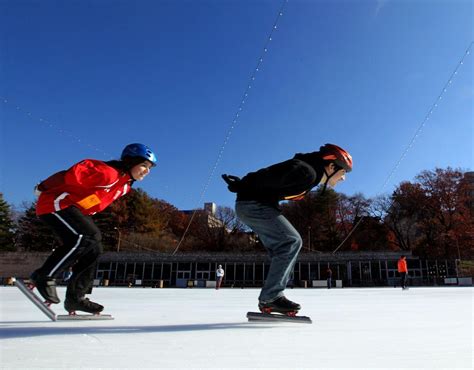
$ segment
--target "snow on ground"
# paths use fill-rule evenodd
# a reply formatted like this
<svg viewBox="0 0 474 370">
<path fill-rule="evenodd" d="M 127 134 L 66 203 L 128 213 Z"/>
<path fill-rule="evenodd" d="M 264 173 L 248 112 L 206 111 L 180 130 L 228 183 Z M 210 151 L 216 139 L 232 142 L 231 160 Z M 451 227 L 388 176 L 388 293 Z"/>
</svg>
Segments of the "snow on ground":
<svg viewBox="0 0 474 370">
<path fill-rule="evenodd" d="M 96 288 L 91 298 L 106 306 L 104 313 L 112 313 L 116 319 L 112 321 L 51 322 L 14 287 L 0 287 L 0 365 L 2 369 L 52 368 L 155 368 L 271 368 L 376 368 L 471 369 L 473 364 L 473 288 L 412 288 L 406 292 L 398 288 L 362 289 L 290 289 L 286 291 L 287 297 L 302 304 L 301 315 L 311 316 L 314 324 L 282 323 L 248 323 L 245 315 L 247 311 L 256 311 L 258 289 L 200 289 Z M 55 305 L 57 313 L 64 313 L 61 305 Z M 64 288 L 59 288 L 60 295 L 64 296 Z"/>
</svg>

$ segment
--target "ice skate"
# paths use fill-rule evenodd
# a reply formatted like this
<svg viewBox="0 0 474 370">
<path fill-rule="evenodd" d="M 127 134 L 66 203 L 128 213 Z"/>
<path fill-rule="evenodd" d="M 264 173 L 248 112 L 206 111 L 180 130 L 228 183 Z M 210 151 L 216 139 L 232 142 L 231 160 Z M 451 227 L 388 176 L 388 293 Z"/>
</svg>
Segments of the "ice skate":
<svg viewBox="0 0 474 370">
<path fill-rule="evenodd" d="M 97 303 L 91 301 L 87 298 L 82 297 L 76 300 L 70 298 L 66 298 L 64 305 L 65 310 L 69 312 L 69 315 L 76 315 L 76 311 L 81 311 L 91 313 L 96 315 L 103 311 L 104 307 Z"/>
<path fill-rule="evenodd" d="M 260 311 L 267 314 L 276 313 L 284 314 L 290 316 L 295 316 L 301 308 L 299 304 L 291 301 L 283 296 L 271 302 L 259 302 L 258 306 Z"/>
<path fill-rule="evenodd" d="M 247 317 L 249 321 L 267 321 L 271 322 L 278 321 L 289 322 L 312 323 L 311 318 L 304 316 L 296 316 L 301 307 L 300 305 L 287 299 L 287 298 L 283 296 L 271 302 L 259 302 L 258 308 L 259 306 L 260 313 L 252 312 L 247 312 Z"/>
<path fill-rule="evenodd" d="M 60 302 L 60 300 L 57 294 L 56 287 L 56 283 L 55 279 L 46 276 L 42 276 L 37 270 L 31 274 L 30 279 L 30 283 L 27 287 L 32 290 L 35 286 L 39 293 L 46 301 L 46 303 L 52 304 L 56 304 Z"/>
</svg>

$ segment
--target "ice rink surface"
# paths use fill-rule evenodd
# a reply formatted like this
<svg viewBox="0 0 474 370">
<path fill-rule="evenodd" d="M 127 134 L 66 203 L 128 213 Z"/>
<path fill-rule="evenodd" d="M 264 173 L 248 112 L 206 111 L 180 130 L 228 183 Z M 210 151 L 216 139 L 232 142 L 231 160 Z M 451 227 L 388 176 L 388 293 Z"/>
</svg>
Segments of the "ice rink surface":
<svg viewBox="0 0 474 370">
<path fill-rule="evenodd" d="M 245 316 L 247 311 L 256 311 L 258 289 L 203 289 L 95 288 L 90 298 L 106 306 L 104 313 L 114 314 L 114 321 L 94 321 L 52 322 L 14 287 L 0 287 L 0 369 L 110 368 L 197 369 L 251 368 L 286 369 L 363 368 L 473 369 L 473 287 L 415 288 L 403 292 L 400 288 L 334 289 L 287 289 L 286 296 L 302 305 L 301 315 L 311 316 L 314 324 L 282 323 L 249 323 Z M 60 303 L 53 307 L 59 315 L 65 313 Z M 65 288 L 59 288 L 60 298 L 64 296 Z"/>
</svg>

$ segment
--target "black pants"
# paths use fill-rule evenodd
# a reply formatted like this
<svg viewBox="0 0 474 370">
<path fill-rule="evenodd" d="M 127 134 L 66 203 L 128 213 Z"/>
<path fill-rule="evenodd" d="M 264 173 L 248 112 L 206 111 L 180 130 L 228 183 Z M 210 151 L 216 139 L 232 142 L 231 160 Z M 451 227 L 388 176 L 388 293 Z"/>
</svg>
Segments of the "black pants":
<svg viewBox="0 0 474 370">
<path fill-rule="evenodd" d="M 69 208 L 53 213 L 40 216 L 40 219 L 53 229 L 62 242 L 62 245 L 54 250 L 37 272 L 52 278 L 60 277 L 63 272 L 72 266 L 72 270 L 73 274 L 68 283 L 66 297 L 72 299 L 77 299 L 91 293 L 97 265 L 98 258 L 103 250 L 101 242 L 101 235 L 100 231 L 89 216 L 84 215 L 75 207 L 69 207 Z"/>
<path fill-rule="evenodd" d="M 405 272 L 400 272 L 400 277 L 401 287 L 404 288 L 406 287 L 407 277 L 407 273 Z"/>
</svg>

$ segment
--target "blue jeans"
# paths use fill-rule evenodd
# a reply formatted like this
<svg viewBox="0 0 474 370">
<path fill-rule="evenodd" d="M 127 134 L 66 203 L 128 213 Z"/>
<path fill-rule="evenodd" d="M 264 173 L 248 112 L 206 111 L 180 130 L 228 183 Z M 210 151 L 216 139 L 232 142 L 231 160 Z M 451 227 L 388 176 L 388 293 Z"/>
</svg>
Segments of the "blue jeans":
<svg viewBox="0 0 474 370">
<path fill-rule="evenodd" d="M 282 214 L 279 210 L 256 201 L 236 201 L 236 213 L 239 219 L 251 228 L 259 237 L 264 246 L 268 251 L 271 258 L 271 262 L 267 278 L 259 296 L 259 301 L 263 303 L 271 302 L 282 296 L 294 267 L 299 252 L 302 246 L 302 239 L 298 232 Z"/>
</svg>

